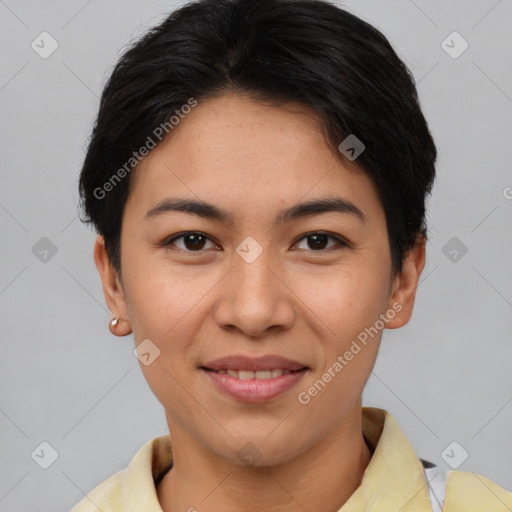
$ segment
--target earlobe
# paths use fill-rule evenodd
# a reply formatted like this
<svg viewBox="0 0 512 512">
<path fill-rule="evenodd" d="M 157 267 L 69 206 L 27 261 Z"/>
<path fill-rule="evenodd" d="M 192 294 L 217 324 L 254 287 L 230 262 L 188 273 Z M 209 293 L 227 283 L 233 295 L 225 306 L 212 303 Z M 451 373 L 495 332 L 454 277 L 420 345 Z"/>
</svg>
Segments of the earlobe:
<svg viewBox="0 0 512 512">
<path fill-rule="evenodd" d="M 117 272 L 112 265 L 105 246 L 103 235 L 98 235 L 96 239 L 94 250 L 94 260 L 101 278 L 104 295 L 108 308 L 112 312 L 115 322 L 111 320 L 109 324 L 109 328 L 113 335 L 124 336 L 131 333 L 131 328 L 129 322 L 124 291 L 119 277 Z"/>
<path fill-rule="evenodd" d="M 426 238 L 419 235 L 416 244 L 407 254 L 404 260 L 401 273 L 394 278 L 392 292 L 389 301 L 388 307 L 398 312 L 386 325 L 386 328 L 392 329 L 401 327 L 408 323 L 412 315 L 418 283 L 425 264 L 426 242 Z"/>
</svg>

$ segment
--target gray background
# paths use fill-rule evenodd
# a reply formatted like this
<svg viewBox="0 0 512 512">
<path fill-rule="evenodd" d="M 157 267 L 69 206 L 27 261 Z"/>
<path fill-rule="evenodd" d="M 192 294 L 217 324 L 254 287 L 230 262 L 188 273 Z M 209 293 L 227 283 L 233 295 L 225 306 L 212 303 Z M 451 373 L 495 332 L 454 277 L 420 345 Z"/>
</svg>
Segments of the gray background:
<svg viewBox="0 0 512 512">
<path fill-rule="evenodd" d="M 1 150 L 0 224 L 1 228 L 0 277 L 1 354 L 0 363 L 0 511 L 69 511 L 91 488 L 125 466 L 145 441 L 168 432 L 163 410 L 146 385 L 133 351 L 133 338 L 114 338 L 106 328 L 109 318 L 92 255 L 94 235 L 77 220 L 77 178 L 103 86 L 124 45 L 156 23 L 181 2 L 158 1 L 0 0 L 0 67 Z M 439 149 L 438 177 L 429 205 L 430 238 L 426 265 L 418 291 L 416 308 L 411 322 L 401 330 L 386 331 L 378 361 L 365 391 L 364 405 L 381 407 L 390 411 L 420 456 L 452 469 L 445 460 L 460 464 L 466 449 L 469 456 L 457 469 L 480 473 L 512 491 L 512 236 L 510 231 L 512 207 L 512 91 L 512 1 L 362 0 L 345 2 L 346 7 L 383 31 L 417 79 L 421 103 Z M 60 46 L 49 58 L 43 59 L 30 46 L 43 30 L 49 32 Z M 440 45 L 455 30 L 469 43 L 469 48 L 455 60 Z M 30 455 L 45 440 L 58 452 L 58 458 L 45 470 Z M 58 250 L 44 257 L 45 241 L 34 247 L 45 236 Z M 447 39 L 453 51 L 461 48 L 461 41 Z"/>
</svg>

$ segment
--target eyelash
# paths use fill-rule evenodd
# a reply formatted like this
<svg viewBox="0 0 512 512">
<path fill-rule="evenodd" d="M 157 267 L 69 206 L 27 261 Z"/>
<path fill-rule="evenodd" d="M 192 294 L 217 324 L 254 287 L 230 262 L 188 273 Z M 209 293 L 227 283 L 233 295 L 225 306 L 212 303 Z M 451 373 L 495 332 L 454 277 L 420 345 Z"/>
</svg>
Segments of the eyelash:
<svg viewBox="0 0 512 512">
<path fill-rule="evenodd" d="M 339 247 L 330 247 L 325 249 L 313 250 L 309 250 L 309 252 L 319 253 L 323 253 L 342 248 L 350 248 L 351 244 L 340 237 L 323 231 L 313 231 L 303 235 L 293 244 L 295 245 L 304 239 L 317 235 L 324 235 L 336 241 Z M 197 235 L 206 237 L 206 239 L 220 246 L 205 233 L 197 231 L 187 231 L 173 236 L 164 240 L 159 246 L 167 248 L 170 246 L 177 240 L 182 239 L 189 235 Z M 195 251 L 179 248 L 179 250 L 189 253 L 198 253 L 198 254 L 206 252 L 202 249 Z"/>
</svg>

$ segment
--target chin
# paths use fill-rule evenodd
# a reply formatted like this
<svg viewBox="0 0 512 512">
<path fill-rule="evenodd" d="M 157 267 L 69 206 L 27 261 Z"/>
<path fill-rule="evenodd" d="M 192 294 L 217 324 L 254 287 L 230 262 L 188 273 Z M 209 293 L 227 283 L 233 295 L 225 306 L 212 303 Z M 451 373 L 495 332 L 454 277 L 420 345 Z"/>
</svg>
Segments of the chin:
<svg viewBox="0 0 512 512">
<path fill-rule="evenodd" d="M 227 459 L 229 463 L 241 466 L 255 468 L 263 468 L 275 466 L 291 461 L 302 453 L 297 435 L 297 433 L 291 433 L 287 432 L 280 435 L 276 432 L 268 434 L 272 429 L 264 430 L 254 431 L 254 435 L 246 431 L 243 436 L 235 437 L 234 438 L 228 437 L 221 446 L 217 445 L 213 450 L 219 455 Z"/>
</svg>

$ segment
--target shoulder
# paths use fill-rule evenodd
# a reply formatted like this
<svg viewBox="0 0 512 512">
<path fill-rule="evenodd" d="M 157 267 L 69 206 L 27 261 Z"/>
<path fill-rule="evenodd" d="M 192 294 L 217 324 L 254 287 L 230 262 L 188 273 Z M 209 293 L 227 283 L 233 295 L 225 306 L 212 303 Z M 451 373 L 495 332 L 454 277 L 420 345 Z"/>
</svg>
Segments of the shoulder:
<svg viewBox="0 0 512 512">
<path fill-rule="evenodd" d="M 446 494 L 443 509 L 446 512 L 462 510 L 469 512 L 485 510 L 491 510 L 494 512 L 510 512 L 512 509 L 512 492 L 505 489 L 496 483 L 481 475 L 473 472 L 459 471 L 451 471 L 447 473 L 446 488 Z"/>
<path fill-rule="evenodd" d="M 71 512 L 119 512 L 160 510 L 156 487 L 156 483 L 160 478 L 172 466 L 172 450 L 169 433 L 149 440 L 136 452 L 126 468 L 114 474 L 96 486 L 84 496 Z"/>
<path fill-rule="evenodd" d="M 125 471 L 125 469 L 114 474 L 104 481 L 99 484 L 84 496 L 76 506 L 70 512 L 98 512 L 99 509 L 103 512 L 125 512 L 124 504 L 122 496 L 122 483 Z"/>
</svg>

